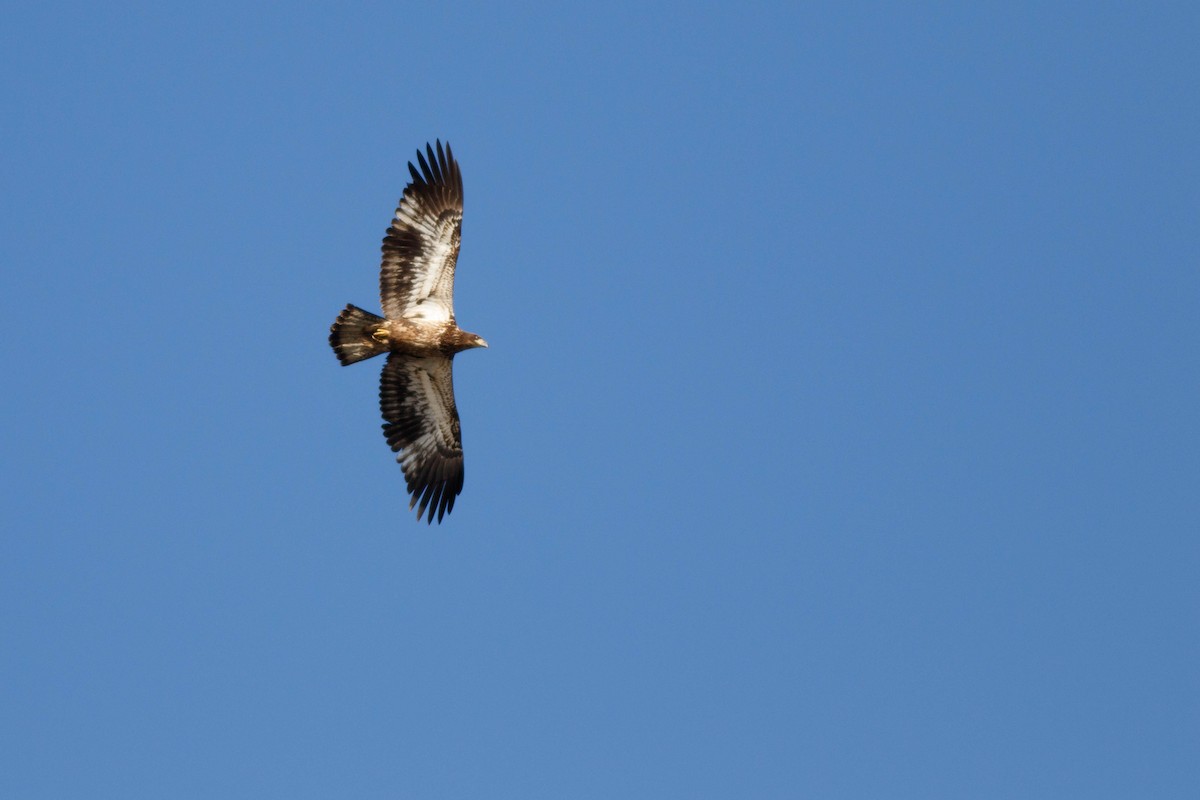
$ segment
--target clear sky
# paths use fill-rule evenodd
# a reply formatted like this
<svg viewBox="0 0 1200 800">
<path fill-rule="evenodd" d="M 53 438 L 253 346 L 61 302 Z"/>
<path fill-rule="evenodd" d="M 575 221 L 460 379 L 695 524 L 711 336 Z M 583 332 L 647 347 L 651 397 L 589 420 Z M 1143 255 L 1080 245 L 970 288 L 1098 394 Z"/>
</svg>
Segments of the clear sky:
<svg viewBox="0 0 1200 800">
<path fill-rule="evenodd" d="M 5 317 L 0 560 L 0 797 L 17 798 L 1195 798 L 1200 784 L 1200 235 L 1200 12 L 1194 3 L 604 4 L 46 4 L 8 6 L 0 33 L 1 306 Z M 453 513 L 441 527 L 416 523 L 379 425 L 376 362 L 340 368 L 326 344 L 329 323 L 348 301 L 378 311 L 379 245 L 417 147 L 437 137 L 451 141 L 464 171 L 466 212 L 455 304 L 459 322 L 491 343 L 455 360 L 468 478 Z"/>
</svg>

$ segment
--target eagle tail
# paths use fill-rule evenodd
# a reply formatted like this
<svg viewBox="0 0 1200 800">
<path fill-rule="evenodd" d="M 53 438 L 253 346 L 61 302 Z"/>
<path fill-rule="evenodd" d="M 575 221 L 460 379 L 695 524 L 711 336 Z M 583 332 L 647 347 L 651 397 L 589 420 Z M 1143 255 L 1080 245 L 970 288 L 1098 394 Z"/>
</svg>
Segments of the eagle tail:
<svg viewBox="0 0 1200 800">
<path fill-rule="evenodd" d="M 337 357 L 342 365 L 348 365 L 387 352 L 388 346 L 371 337 L 371 330 L 384 319 L 352 305 L 348 305 L 339 315 L 331 327 L 329 341 Z"/>
</svg>

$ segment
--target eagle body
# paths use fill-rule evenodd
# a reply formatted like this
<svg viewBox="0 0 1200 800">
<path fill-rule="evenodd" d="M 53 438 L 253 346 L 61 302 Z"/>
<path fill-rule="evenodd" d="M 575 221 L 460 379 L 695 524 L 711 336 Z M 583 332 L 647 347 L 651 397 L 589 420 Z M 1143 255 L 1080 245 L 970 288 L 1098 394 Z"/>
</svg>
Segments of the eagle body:
<svg viewBox="0 0 1200 800">
<path fill-rule="evenodd" d="M 430 523 L 452 510 L 464 480 L 461 428 L 452 387 L 452 359 L 458 352 L 488 345 L 481 337 L 457 327 L 453 309 L 454 276 L 461 238 L 462 175 L 449 147 L 437 142 L 436 148 L 427 144 L 426 153 L 416 152 L 420 169 L 409 163 L 412 181 L 405 189 L 384 241 L 380 283 L 383 317 L 349 304 L 331 326 L 329 342 L 342 366 L 387 353 L 381 376 L 380 399 L 384 435 L 403 469 L 412 507 Z"/>
<path fill-rule="evenodd" d="M 371 335 L 375 337 L 387 339 L 391 351 L 416 356 L 444 355 L 448 357 L 465 350 L 481 346 L 481 337 L 458 328 L 454 323 L 434 323 L 406 320 L 385 320 Z"/>
<path fill-rule="evenodd" d="M 481 337 L 458 328 L 453 322 L 431 322 L 422 320 L 390 319 L 378 317 L 354 306 L 347 306 L 334 324 L 331 339 L 336 335 L 333 347 L 340 361 L 345 365 L 385 352 L 417 357 L 432 356 L 451 357 L 461 351 L 487 345 Z"/>
</svg>

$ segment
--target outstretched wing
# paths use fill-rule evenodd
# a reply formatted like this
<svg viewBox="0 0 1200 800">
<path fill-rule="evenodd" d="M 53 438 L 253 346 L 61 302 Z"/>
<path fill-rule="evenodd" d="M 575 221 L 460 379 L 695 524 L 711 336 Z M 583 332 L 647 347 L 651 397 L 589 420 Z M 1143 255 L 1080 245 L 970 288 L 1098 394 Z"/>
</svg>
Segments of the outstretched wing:
<svg viewBox="0 0 1200 800">
<path fill-rule="evenodd" d="M 453 393 L 451 357 L 415 357 L 392 352 L 382 371 L 380 397 L 384 435 L 402 467 L 411 497 L 410 510 L 416 505 L 418 521 L 428 511 L 427 522 L 431 523 L 435 513 L 439 522 L 452 508 L 463 487 L 464 471 L 460 424 Z"/>
<path fill-rule="evenodd" d="M 382 307 L 386 317 L 448 322 L 454 320 L 453 305 L 454 272 L 460 245 L 463 199 L 462 177 L 448 143 L 444 149 L 439 139 L 436 150 L 427 144 L 428 159 L 417 150 L 420 171 L 409 161 L 412 183 L 406 187 L 382 247 L 381 286 Z"/>
</svg>

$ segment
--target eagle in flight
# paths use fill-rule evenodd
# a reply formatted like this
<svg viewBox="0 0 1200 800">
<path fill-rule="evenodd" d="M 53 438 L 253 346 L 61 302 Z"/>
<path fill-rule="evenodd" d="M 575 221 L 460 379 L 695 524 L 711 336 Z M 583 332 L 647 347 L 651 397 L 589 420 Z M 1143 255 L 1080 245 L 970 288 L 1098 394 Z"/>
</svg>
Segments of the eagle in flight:
<svg viewBox="0 0 1200 800">
<path fill-rule="evenodd" d="M 409 161 L 411 177 L 382 244 L 381 295 L 383 318 L 349 304 L 332 324 L 329 341 L 343 367 L 387 352 L 381 376 L 380 397 L 384 436 L 400 462 L 418 521 L 424 515 L 428 524 L 450 512 L 465 483 L 460 424 L 453 393 L 452 361 L 456 352 L 488 345 L 481 337 L 457 328 L 453 307 L 454 277 L 461 236 L 463 197 L 461 172 L 449 147 L 438 141 L 435 148 L 427 144 L 425 154 L 417 151 L 419 170 Z"/>
</svg>

